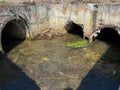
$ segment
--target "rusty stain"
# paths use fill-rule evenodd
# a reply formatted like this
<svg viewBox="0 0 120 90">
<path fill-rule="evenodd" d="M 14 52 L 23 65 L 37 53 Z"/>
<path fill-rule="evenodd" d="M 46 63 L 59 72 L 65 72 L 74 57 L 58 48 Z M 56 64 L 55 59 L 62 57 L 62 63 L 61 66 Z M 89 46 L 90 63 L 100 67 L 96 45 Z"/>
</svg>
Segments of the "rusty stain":
<svg viewBox="0 0 120 90">
<path fill-rule="evenodd" d="M 80 6 L 79 9 L 81 11 L 85 10 L 84 9 L 84 6 Z"/>
<path fill-rule="evenodd" d="M 88 35 L 91 33 L 92 25 L 93 24 L 92 19 L 93 18 L 92 15 L 92 11 L 88 9 L 86 10 L 86 14 L 87 14 L 89 15 L 85 18 L 87 18 L 87 22 L 85 22 L 86 26 L 85 25 L 86 30 L 85 34 Z"/>
<path fill-rule="evenodd" d="M 63 10 L 59 10 L 64 14 L 69 11 L 71 11 L 71 6 L 66 6 L 61 9 Z"/>
<path fill-rule="evenodd" d="M 99 16 L 103 14 L 99 11 L 98 10 L 97 16 Z"/>
<path fill-rule="evenodd" d="M 75 10 L 74 11 L 75 14 L 78 15 L 80 11 L 81 13 L 84 9 L 84 6 L 78 6 L 80 7 Z"/>
<path fill-rule="evenodd" d="M 111 15 L 116 16 L 120 16 L 120 12 L 118 13 L 114 13 Z"/>
</svg>

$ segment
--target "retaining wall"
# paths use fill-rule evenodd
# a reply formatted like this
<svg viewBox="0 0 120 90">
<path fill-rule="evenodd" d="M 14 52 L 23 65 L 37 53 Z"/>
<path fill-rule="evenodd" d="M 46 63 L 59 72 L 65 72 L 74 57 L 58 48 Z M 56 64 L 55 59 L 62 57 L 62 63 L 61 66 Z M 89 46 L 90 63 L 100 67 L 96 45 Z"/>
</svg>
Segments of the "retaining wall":
<svg viewBox="0 0 120 90">
<path fill-rule="evenodd" d="M 30 24 L 32 29 L 35 29 L 32 32 L 34 37 L 37 33 L 38 33 L 45 30 L 50 30 L 54 32 L 58 32 L 63 33 L 65 32 L 63 27 L 67 21 L 72 21 L 77 24 L 83 24 L 84 26 L 84 35 L 88 37 L 90 37 L 91 33 L 98 28 L 100 24 L 109 25 L 114 25 L 119 27 L 120 25 L 120 20 L 119 22 L 120 14 L 120 4 L 114 3 L 108 4 L 104 4 L 98 3 L 100 4 L 88 3 L 65 3 L 63 4 L 49 4 L 35 5 L 31 6 L 31 22 L 34 24 Z"/>
</svg>

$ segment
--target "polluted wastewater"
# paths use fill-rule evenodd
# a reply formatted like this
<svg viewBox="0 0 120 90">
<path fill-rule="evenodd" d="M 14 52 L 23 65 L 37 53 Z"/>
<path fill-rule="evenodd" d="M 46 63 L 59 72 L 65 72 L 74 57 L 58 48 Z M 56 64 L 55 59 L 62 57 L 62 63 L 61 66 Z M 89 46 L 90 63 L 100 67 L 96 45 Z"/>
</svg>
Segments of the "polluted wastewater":
<svg viewBox="0 0 120 90">
<path fill-rule="evenodd" d="M 92 43 L 86 46 L 82 47 L 69 47 L 68 48 L 67 43 L 73 42 L 80 41 L 83 39 L 78 36 L 69 34 L 66 34 L 66 35 L 50 39 L 42 40 L 26 40 L 10 51 L 9 54 L 3 55 L 0 56 L 0 89 L 3 90 L 117 90 L 119 85 L 116 81 L 114 77 L 116 73 L 115 69 L 117 65 L 115 61 L 119 61 L 120 57 L 120 52 L 119 54 L 120 49 L 118 44 L 115 45 L 117 46 L 111 46 L 107 43 L 99 40 L 96 40 Z"/>
</svg>

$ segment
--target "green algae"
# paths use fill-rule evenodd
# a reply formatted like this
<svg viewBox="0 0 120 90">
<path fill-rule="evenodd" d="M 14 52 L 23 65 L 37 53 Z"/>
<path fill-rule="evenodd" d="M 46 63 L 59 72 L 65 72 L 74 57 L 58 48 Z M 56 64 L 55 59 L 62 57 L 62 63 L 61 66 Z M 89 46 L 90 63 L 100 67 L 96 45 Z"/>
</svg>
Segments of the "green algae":
<svg viewBox="0 0 120 90">
<path fill-rule="evenodd" d="M 66 46 L 68 47 L 75 48 L 79 48 L 83 47 L 88 46 L 88 41 L 84 39 L 83 40 L 74 42 L 68 42 Z"/>
</svg>

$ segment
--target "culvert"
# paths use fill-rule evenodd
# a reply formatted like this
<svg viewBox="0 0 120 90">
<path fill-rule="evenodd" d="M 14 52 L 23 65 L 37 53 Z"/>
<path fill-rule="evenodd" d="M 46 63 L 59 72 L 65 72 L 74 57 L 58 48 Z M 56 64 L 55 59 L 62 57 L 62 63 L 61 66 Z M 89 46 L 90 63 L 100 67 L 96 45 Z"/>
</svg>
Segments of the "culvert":
<svg viewBox="0 0 120 90">
<path fill-rule="evenodd" d="M 83 24 L 77 24 L 72 21 L 67 21 L 64 27 L 67 32 L 71 34 L 77 35 L 83 38 L 84 36 L 83 27 L 84 29 Z"/>
<path fill-rule="evenodd" d="M 98 39 L 105 42 L 109 42 L 113 43 L 111 42 L 116 43 L 120 43 L 120 39 L 119 30 L 117 30 L 114 28 L 109 27 L 105 27 L 100 30 L 96 31 L 92 34 L 92 37 L 95 39 L 93 40 Z"/>
<path fill-rule="evenodd" d="M 7 22 L 4 26 L 2 30 L 1 37 L 1 44 L 3 52 L 8 53 L 14 48 L 26 39 L 26 27 L 23 21 L 21 20 L 14 19 L 12 20 Z"/>
</svg>

